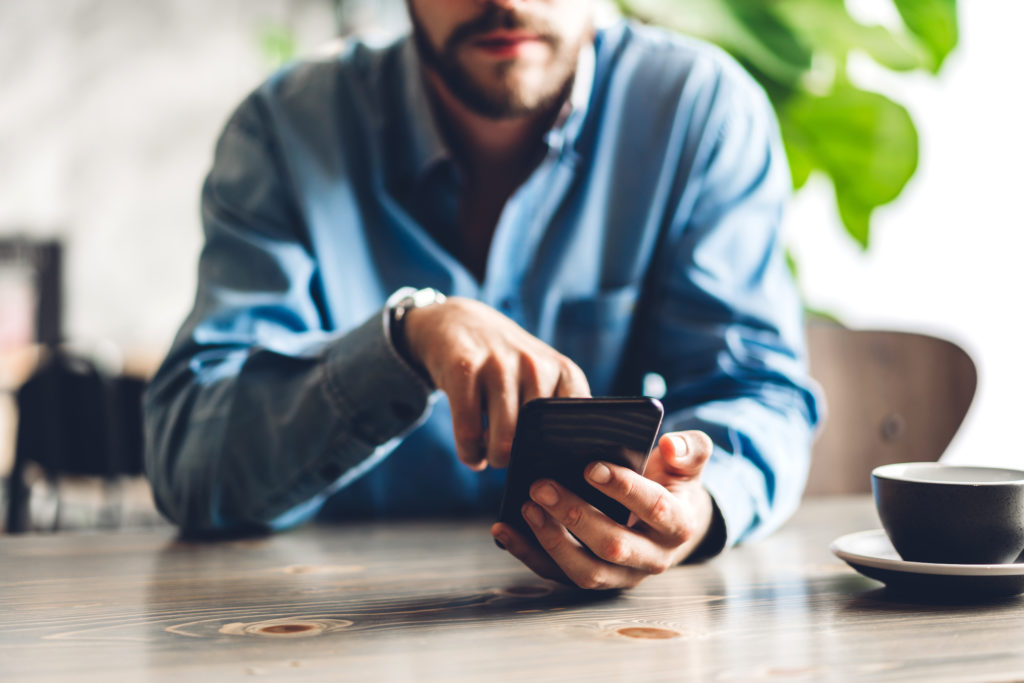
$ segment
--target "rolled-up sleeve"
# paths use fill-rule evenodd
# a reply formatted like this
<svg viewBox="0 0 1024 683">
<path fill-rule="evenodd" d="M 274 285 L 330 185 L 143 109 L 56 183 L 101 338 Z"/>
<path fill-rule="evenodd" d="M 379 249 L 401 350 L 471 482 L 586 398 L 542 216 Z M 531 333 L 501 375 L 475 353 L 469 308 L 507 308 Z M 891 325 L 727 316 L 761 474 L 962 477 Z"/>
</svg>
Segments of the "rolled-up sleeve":
<svg viewBox="0 0 1024 683">
<path fill-rule="evenodd" d="M 643 353 L 651 355 L 667 383 L 665 430 L 701 429 L 715 441 L 715 452 L 704 470 L 703 481 L 715 501 L 725 528 L 720 544 L 728 545 L 767 533 L 783 522 L 798 505 L 806 481 L 812 438 L 818 419 L 817 392 L 807 373 L 801 302 L 785 262 L 781 236 L 782 215 L 792 187 L 773 112 L 760 87 L 730 62 L 719 71 L 712 111 L 687 183 L 696 200 L 679 210 L 666 247 L 667 261 L 652 286 L 652 304 Z"/>
<path fill-rule="evenodd" d="M 195 305 L 145 396 L 146 467 L 158 506 L 164 514 L 191 535 L 286 527 L 312 516 L 328 494 L 365 472 L 375 461 L 385 456 L 427 413 L 431 393 L 418 374 L 396 355 L 389 338 L 383 309 L 352 329 L 332 329 L 318 293 L 321 287 L 317 265 L 304 231 L 303 217 L 289 193 L 287 177 L 256 94 L 240 105 L 218 142 L 214 164 L 202 191 L 202 216 L 205 235 Z"/>
</svg>

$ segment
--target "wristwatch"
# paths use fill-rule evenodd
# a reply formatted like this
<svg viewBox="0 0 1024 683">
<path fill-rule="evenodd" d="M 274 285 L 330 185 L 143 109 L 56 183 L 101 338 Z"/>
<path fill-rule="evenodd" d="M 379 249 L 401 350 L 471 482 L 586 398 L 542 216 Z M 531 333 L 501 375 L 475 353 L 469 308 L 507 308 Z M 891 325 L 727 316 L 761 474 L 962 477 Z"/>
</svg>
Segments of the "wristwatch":
<svg viewBox="0 0 1024 683">
<path fill-rule="evenodd" d="M 388 299 L 386 304 L 389 314 L 389 331 L 392 344 L 399 356 L 422 377 L 429 387 L 434 388 L 434 384 L 427 369 L 413 359 L 409 349 L 405 333 L 405 316 L 411 310 L 441 303 L 446 300 L 446 296 L 438 290 L 431 288 L 417 289 L 413 287 L 403 287 L 392 294 Z"/>
</svg>

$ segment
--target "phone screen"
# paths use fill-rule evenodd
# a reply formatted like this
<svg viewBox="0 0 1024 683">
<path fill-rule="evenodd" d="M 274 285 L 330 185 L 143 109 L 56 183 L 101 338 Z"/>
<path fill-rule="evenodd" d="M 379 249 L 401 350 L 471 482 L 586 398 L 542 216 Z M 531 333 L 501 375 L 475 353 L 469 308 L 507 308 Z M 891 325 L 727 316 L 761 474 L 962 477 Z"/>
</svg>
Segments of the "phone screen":
<svg viewBox="0 0 1024 683">
<path fill-rule="evenodd" d="M 538 479 L 546 478 L 555 480 L 621 524 L 626 524 L 629 514 L 628 509 L 591 486 L 584 478 L 584 470 L 589 463 L 600 460 L 620 465 L 642 474 L 660 427 L 663 411 L 661 403 L 653 398 L 547 398 L 530 401 L 521 408 L 514 438 L 504 494 L 498 518 L 513 527 L 528 539 L 534 539 L 532 531 L 522 517 L 521 507 L 528 500 L 530 486 Z"/>
</svg>

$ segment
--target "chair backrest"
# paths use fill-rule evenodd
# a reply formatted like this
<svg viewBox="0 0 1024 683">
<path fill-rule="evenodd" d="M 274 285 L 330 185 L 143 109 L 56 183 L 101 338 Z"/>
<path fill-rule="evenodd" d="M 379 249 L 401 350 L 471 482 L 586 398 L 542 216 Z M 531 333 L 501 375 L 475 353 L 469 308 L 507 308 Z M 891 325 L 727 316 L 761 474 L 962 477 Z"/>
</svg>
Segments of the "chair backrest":
<svg viewBox="0 0 1024 683">
<path fill-rule="evenodd" d="M 870 470 L 879 465 L 895 462 L 937 461 L 956 433 L 969 408 L 976 390 L 977 374 L 974 362 L 962 348 L 947 340 L 921 334 L 890 331 L 853 330 L 832 323 L 812 321 L 807 324 L 810 372 L 823 388 L 827 403 L 826 422 L 813 447 L 811 470 L 805 495 L 813 495 L 870 492 Z"/>
</svg>

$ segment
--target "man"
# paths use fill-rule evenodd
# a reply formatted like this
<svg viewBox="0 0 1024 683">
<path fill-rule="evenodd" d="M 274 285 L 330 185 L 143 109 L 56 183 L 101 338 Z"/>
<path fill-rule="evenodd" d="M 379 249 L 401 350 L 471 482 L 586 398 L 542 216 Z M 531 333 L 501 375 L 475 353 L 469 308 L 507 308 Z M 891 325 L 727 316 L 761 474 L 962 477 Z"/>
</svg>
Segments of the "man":
<svg viewBox="0 0 1024 683">
<path fill-rule="evenodd" d="M 621 527 L 554 482 L 537 481 L 522 512 L 543 548 L 536 548 L 503 523 L 491 527 L 495 540 L 540 575 L 595 589 L 630 586 L 688 558 L 703 557 L 777 526 L 795 507 L 802 491 L 816 406 L 802 362 L 800 307 L 781 255 L 777 230 L 790 182 L 770 106 L 757 86 L 726 56 L 704 44 L 622 24 L 595 32 L 589 0 L 409 0 L 414 35 L 380 51 L 356 45 L 338 59 L 296 66 L 274 76 L 239 106 L 219 141 L 201 205 L 206 237 L 196 303 L 147 395 L 147 463 L 156 498 L 163 512 L 192 534 L 286 527 L 308 518 L 491 513 L 497 509 L 519 405 L 539 396 L 640 395 L 646 377 L 664 380 L 665 430 L 643 476 L 600 462 L 587 466 L 587 481 L 629 507 L 637 523 Z"/>
</svg>

